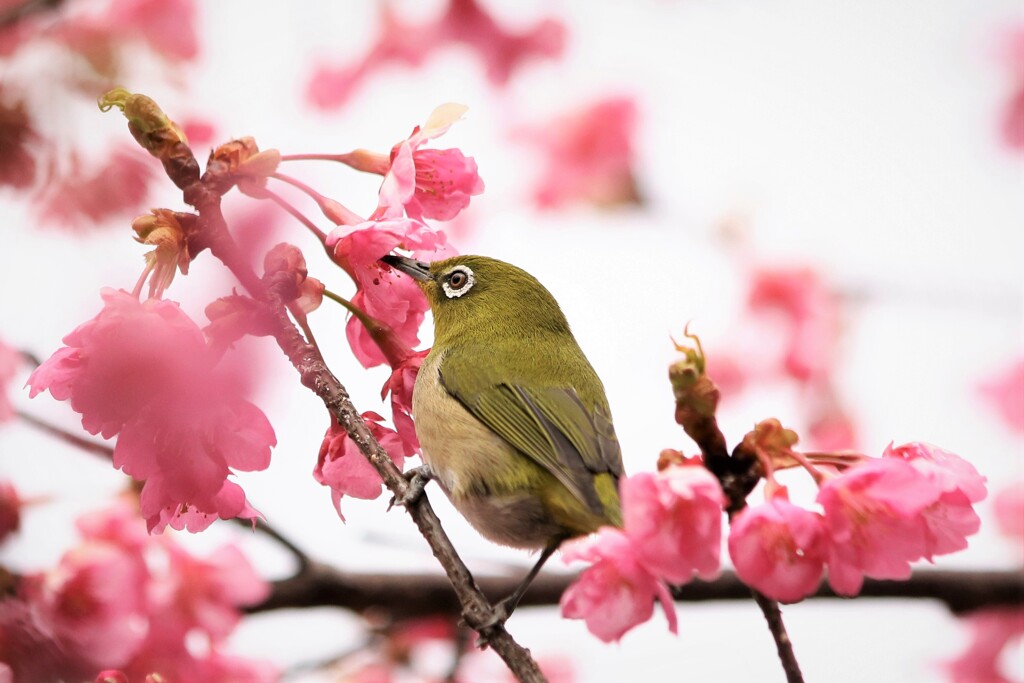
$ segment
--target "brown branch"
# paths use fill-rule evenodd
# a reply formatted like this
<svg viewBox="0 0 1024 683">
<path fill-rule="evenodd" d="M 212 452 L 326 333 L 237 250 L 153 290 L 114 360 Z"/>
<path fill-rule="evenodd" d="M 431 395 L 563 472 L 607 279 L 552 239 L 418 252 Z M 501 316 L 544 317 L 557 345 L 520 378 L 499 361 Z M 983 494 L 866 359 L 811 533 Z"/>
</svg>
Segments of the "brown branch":
<svg viewBox="0 0 1024 683">
<path fill-rule="evenodd" d="M 789 637 L 782 619 L 781 610 L 777 601 L 768 598 L 754 589 L 749 590 L 764 615 L 776 643 L 777 653 L 787 678 L 787 683 L 803 683 L 804 680 Z"/>
<path fill-rule="evenodd" d="M 372 610 L 400 619 L 440 614 L 459 615 L 461 607 L 445 577 L 438 574 L 374 574 L 348 573 L 314 561 L 306 573 L 273 582 L 270 597 L 247 610 L 253 613 L 289 608 L 331 606 L 360 612 Z M 956 615 L 989 608 L 1024 605 L 1024 576 L 1018 571 L 964 571 L 924 569 L 915 572 L 907 581 L 865 580 L 859 599 L 882 599 L 889 598 L 931 600 L 943 603 Z M 679 602 L 750 600 L 750 590 L 732 571 L 725 571 L 713 582 L 696 581 L 672 589 L 673 597 Z M 520 602 L 520 606 L 554 606 L 575 576 L 567 574 L 541 573 Z M 477 577 L 477 585 L 490 598 L 502 597 L 510 593 L 520 580 L 516 577 L 491 577 Z M 809 599 L 849 599 L 837 594 L 824 582 Z"/>
<path fill-rule="evenodd" d="M 273 318 L 274 338 L 301 377 L 302 384 L 313 391 L 381 476 L 386 486 L 401 501 L 408 489 L 407 481 L 371 433 L 351 401 L 344 386 L 330 371 L 318 350 L 306 342 L 288 317 L 283 302 L 258 279 L 232 240 L 221 210 L 220 193 L 230 187 L 230 174 L 219 160 L 211 158 L 201 179 L 194 183 L 194 156 L 182 154 L 180 146 L 176 158 L 161 159 L 169 176 L 182 191 L 186 202 L 195 207 L 200 216 L 200 233 L 197 237 L 197 246 L 206 247 L 229 268 L 254 298 L 267 304 Z M 420 496 L 407 510 L 444 569 L 459 600 L 463 617 L 497 653 L 519 680 L 538 683 L 546 680 L 527 650 L 517 643 L 501 624 L 494 624 L 494 610 L 476 585 L 468 569 L 457 554 L 425 496 Z"/>
</svg>

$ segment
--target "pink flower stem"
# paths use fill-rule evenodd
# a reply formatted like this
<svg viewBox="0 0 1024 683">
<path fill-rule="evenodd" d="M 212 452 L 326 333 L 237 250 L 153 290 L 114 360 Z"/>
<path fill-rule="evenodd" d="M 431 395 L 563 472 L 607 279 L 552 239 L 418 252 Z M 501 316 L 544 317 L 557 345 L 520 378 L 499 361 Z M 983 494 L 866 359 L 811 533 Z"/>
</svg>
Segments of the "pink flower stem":
<svg viewBox="0 0 1024 683">
<path fill-rule="evenodd" d="M 409 356 L 409 351 L 401 342 L 397 340 L 397 336 L 390 327 L 367 314 L 358 307 L 346 299 L 325 288 L 324 295 L 342 306 L 361 322 L 392 368 L 398 367 Z"/>
<path fill-rule="evenodd" d="M 267 189 L 265 192 L 268 198 L 272 200 L 306 227 L 320 242 L 329 254 L 330 250 L 326 247 L 327 234 L 321 230 L 308 218 L 281 196 Z"/>
<path fill-rule="evenodd" d="M 816 468 L 812 462 L 803 454 L 796 451 L 790 450 L 789 455 L 795 459 L 801 466 L 805 468 L 819 486 L 823 483 L 826 478 L 826 475 Z"/>
<path fill-rule="evenodd" d="M 347 154 L 290 154 L 281 156 L 281 161 L 292 161 L 313 160 L 330 161 L 346 163 Z"/>
</svg>

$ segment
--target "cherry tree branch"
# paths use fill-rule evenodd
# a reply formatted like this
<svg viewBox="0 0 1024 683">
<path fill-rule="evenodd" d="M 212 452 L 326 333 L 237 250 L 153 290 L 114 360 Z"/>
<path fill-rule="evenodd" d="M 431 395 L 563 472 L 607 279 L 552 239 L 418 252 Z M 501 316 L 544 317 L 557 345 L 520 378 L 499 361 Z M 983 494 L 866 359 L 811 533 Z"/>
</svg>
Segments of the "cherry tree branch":
<svg viewBox="0 0 1024 683">
<path fill-rule="evenodd" d="M 675 419 L 701 449 L 704 465 L 718 479 L 727 498 L 726 510 L 730 520 L 746 506 L 746 498 L 763 475 L 756 455 L 748 452 L 740 444 L 730 455 L 725 438 L 719 427 L 715 416 L 720 395 L 719 390 L 705 372 L 705 360 L 699 339 L 686 333 L 695 343 L 696 349 L 676 346 L 684 353 L 684 358 L 669 367 L 669 376 L 676 402 Z M 802 674 L 782 618 L 778 602 L 770 599 L 751 587 L 749 591 L 764 615 L 776 646 L 779 658 L 789 683 L 803 683 Z"/>
<path fill-rule="evenodd" d="M 299 374 L 302 384 L 314 392 L 381 476 L 388 489 L 401 501 L 408 490 L 408 482 L 370 432 L 340 381 L 332 374 L 318 350 L 306 342 L 288 316 L 283 301 L 258 278 L 244 258 L 229 232 L 221 210 L 221 194 L 231 187 L 231 177 L 228 167 L 212 156 L 202 177 L 198 177 L 198 164 L 185 142 L 177 141 L 171 145 L 170 153 L 165 147 L 160 157 L 168 176 L 183 192 L 185 201 L 196 209 L 200 217 L 198 233 L 193 244 L 196 253 L 205 247 L 227 266 L 254 298 L 266 304 L 273 321 L 273 337 Z M 460 559 L 425 496 L 420 496 L 406 508 L 445 571 L 457 596 L 466 622 L 480 633 L 482 639 L 493 648 L 519 680 L 537 683 L 546 680 L 527 650 L 517 643 L 501 624 L 494 624 L 494 609 L 476 585 L 468 569 Z M 148 149 L 153 149 L 133 130 L 137 140 Z"/>
<path fill-rule="evenodd" d="M 314 561 L 305 573 L 273 582 L 271 594 L 262 602 L 246 608 L 252 614 L 280 609 L 329 606 L 360 612 L 371 609 L 395 619 L 413 618 L 441 614 L 459 615 L 461 607 L 445 577 L 436 573 L 388 574 L 349 573 Z M 897 581 L 866 579 L 857 600 L 898 598 L 941 602 L 953 613 L 959 615 L 990 608 L 1024 606 L 1024 575 L 1014 570 L 969 571 L 924 569 L 914 572 L 910 579 Z M 673 597 L 679 602 L 696 602 L 750 600 L 751 590 L 731 571 L 725 571 L 713 582 L 696 581 L 672 588 Z M 539 575 L 521 601 L 520 607 L 555 606 L 576 575 L 546 572 Z M 485 595 L 493 599 L 509 594 L 519 582 L 518 577 L 476 576 L 476 582 Z M 824 582 L 809 599 L 851 600 L 836 593 Z"/>
</svg>

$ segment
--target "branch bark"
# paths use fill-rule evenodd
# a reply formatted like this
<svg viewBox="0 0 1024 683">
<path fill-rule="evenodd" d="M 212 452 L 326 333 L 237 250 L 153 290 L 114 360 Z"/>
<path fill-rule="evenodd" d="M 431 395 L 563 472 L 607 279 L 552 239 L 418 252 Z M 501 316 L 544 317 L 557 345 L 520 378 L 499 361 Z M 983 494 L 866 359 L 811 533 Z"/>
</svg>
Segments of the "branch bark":
<svg viewBox="0 0 1024 683">
<path fill-rule="evenodd" d="M 212 157 L 202 178 L 194 181 L 195 160 L 190 151 L 186 156 L 178 147 L 179 158 L 163 159 L 165 169 L 173 182 L 182 189 L 185 201 L 194 207 L 200 215 L 201 240 L 211 253 L 225 264 L 254 298 L 265 303 L 273 317 L 274 339 L 299 374 L 302 384 L 314 392 L 381 476 L 386 486 L 400 501 L 409 487 L 406 479 L 370 432 L 340 381 L 332 374 L 318 350 L 306 342 L 288 316 L 285 307 L 254 273 L 233 241 L 221 211 L 221 192 L 230 176 L 217 160 Z M 463 617 L 497 653 L 520 681 L 538 683 L 546 680 L 527 649 L 518 644 L 500 624 L 482 627 L 495 619 L 493 608 L 476 585 L 468 569 L 457 554 L 425 496 L 420 496 L 407 510 L 445 571 L 458 599 Z"/>
<path fill-rule="evenodd" d="M 401 619 L 440 614 L 459 615 L 461 607 L 446 578 L 438 574 L 370 574 L 345 572 L 321 563 L 312 562 L 308 572 L 273 582 L 272 592 L 265 601 L 247 608 L 251 614 L 279 609 L 330 606 L 361 612 L 370 609 Z M 955 614 L 963 614 L 986 608 L 1024 606 L 1024 576 L 1018 571 L 963 571 L 924 569 L 914 573 L 908 581 L 866 580 L 858 599 L 887 599 L 933 600 L 943 603 Z M 672 589 L 673 597 L 679 602 L 750 600 L 750 589 L 731 571 L 725 571 L 712 582 L 695 581 Z M 555 606 L 575 575 L 550 573 L 538 576 L 521 601 L 520 606 Z M 517 577 L 480 576 L 475 580 L 483 593 L 493 599 L 509 594 L 519 582 Z M 852 600 L 838 595 L 824 582 L 809 599 Z"/>
</svg>

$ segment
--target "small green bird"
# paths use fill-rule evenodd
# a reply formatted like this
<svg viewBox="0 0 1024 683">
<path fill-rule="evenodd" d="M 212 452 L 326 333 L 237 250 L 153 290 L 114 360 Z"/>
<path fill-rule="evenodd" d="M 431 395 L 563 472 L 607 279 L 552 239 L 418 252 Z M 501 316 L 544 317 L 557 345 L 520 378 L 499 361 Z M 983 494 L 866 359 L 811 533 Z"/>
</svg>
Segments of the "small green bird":
<svg viewBox="0 0 1024 683">
<path fill-rule="evenodd" d="M 497 543 L 522 549 L 543 549 L 538 562 L 517 589 L 498 606 L 501 622 L 510 614 L 546 560 L 568 538 L 589 534 L 604 525 L 622 526 L 618 481 L 623 472 L 621 455 L 603 385 L 577 343 L 557 302 L 543 285 L 519 267 L 483 256 L 459 256 L 429 264 L 390 254 L 381 261 L 415 279 L 427 297 L 434 317 L 435 341 L 420 370 L 413 393 L 413 412 L 424 461 L 455 507 L 485 537 Z"/>
</svg>

